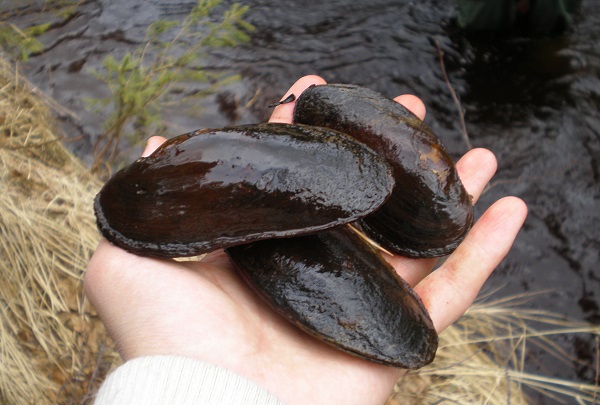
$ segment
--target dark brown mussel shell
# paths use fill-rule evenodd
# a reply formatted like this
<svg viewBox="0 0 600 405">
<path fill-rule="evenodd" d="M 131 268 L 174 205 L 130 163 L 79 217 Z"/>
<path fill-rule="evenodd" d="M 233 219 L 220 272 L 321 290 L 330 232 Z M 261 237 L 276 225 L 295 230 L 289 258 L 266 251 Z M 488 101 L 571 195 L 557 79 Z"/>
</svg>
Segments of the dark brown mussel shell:
<svg viewBox="0 0 600 405">
<path fill-rule="evenodd" d="M 437 335 L 431 320 L 420 299 L 408 284 L 368 245 L 346 226 L 314 234 L 286 239 L 271 239 L 226 249 L 236 268 L 261 297 L 267 301 L 274 309 L 303 330 L 319 339 L 353 355 L 375 362 L 396 367 L 415 369 L 430 363 L 435 357 L 438 341 Z"/>
<path fill-rule="evenodd" d="M 105 237 L 116 245 L 136 254 L 157 257 L 193 256 L 216 249 L 273 237 L 286 237 L 313 232 L 354 221 L 378 208 L 390 194 L 394 184 L 390 168 L 382 158 L 360 142 L 328 129 L 286 124 L 260 124 L 198 131 L 176 137 L 166 142 L 148 157 L 140 158 L 128 167 L 116 173 L 104 186 L 95 199 L 94 207 L 99 229 Z"/>
<path fill-rule="evenodd" d="M 437 136 L 417 117 L 400 104 L 375 91 L 361 86 L 340 84 L 314 85 L 306 90 L 297 98 L 293 121 L 303 124 L 328 127 L 345 133 L 364 143 L 386 158 L 393 169 L 396 186 L 390 198 L 380 210 L 359 221 L 366 234 L 389 251 L 411 257 L 433 257 L 446 255 L 455 249 L 465 237 L 473 222 L 473 209 L 470 197 L 461 183 L 453 162 L 446 152 Z"/>
</svg>

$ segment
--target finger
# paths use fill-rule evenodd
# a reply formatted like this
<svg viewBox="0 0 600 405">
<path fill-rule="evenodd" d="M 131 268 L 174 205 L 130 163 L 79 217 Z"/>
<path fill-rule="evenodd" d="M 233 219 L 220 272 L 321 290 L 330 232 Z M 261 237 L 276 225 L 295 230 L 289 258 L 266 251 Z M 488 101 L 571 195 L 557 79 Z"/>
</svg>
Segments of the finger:
<svg viewBox="0 0 600 405">
<path fill-rule="evenodd" d="M 152 136 L 154 137 L 150 137 L 147 141 L 146 146 L 142 154 L 142 157 L 146 157 L 153 153 L 160 145 L 166 141 L 166 138 L 158 136 Z"/>
<path fill-rule="evenodd" d="M 460 178 L 466 190 L 473 198 L 473 202 L 476 202 L 483 190 L 495 173 L 497 168 L 497 162 L 493 153 L 486 149 L 478 148 L 469 151 L 457 162 L 456 167 Z M 400 276 L 413 286 L 417 284 L 428 275 L 438 259 L 413 259 L 400 256 L 392 256 L 386 255 L 386 259 L 396 270 Z"/>
<path fill-rule="evenodd" d="M 497 170 L 497 161 L 495 155 L 489 150 L 482 148 L 477 148 L 469 151 L 456 163 L 456 167 L 460 179 L 467 192 L 473 197 L 473 203 L 477 202 L 483 191 Z"/>
<path fill-rule="evenodd" d="M 319 84 L 324 84 L 326 83 L 324 79 L 315 75 L 309 75 L 301 78 L 295 82 L 281 100 L 283 100 L 293 93 L 297 97 L 307 88 L 312 85 Z M 295 102 L 292 102 L 279 105 L 275 108 L 268 122 L 292 123 Z"/>
<path fill-rule="evenodd" d="M 394 98 L 395 101 L 401 104 L 414 114 L 418 116 L 422 120 L 424 120 L 426 113 L 426 108 L 424 104 L 421 99 L 416 96 L 409 94 L 405 94 Z"/>
<path fill-rule="evenodd" d="M 420 296 L 432 319 L 437 331 L 441 332 L 463 315 L 475 299 L 485 281 L 506 255 L 511 247 L 527 215 L 527 207 L 521 199 L 514 197 L 504 197 L 489 208 L 475 225 L 463 242 L 438 270 L 431 274 L 415 287 L 415 291 Z"/>
</svg>

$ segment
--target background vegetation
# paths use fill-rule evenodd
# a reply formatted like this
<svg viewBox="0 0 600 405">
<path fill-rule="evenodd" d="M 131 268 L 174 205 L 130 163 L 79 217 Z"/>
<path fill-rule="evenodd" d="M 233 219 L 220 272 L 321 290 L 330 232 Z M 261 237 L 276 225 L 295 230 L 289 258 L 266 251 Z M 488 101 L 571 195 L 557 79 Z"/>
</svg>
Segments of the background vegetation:
<svg viewBox="0 0 600 405">
<path fill-rule="evenodd" d="M 89 100 L 91 105 L 113 110 L 105 125 L 105 131 L 96 142 L 95 153 L 95 168 L 104 163 L 112 163 L 118 155 L 121 138 L 127 136 L 131 142 L 136 143 L 148 137 L 149 133 L 158 135 L 163 134 L 161 122 L 162 111 L 166 103 L 182 103 L 184 98 L 205 96 L 229 81 L 236 80 L 237 76 L 229 73 L 209 71 L 202 68 L 200 62 L 207 49 L 217 47 L 230 47 L 246 42 L 253 27 L 242 19 L 248 8 L 234 3 L 216 23 L 211 15 L 220 4 L 220 0 L 199 0 L 185 20 L 157 20 L 148 28 L 146 36 L 147 41 L 144 46 L 127 53 L 119 60 L 109 55 L 103 62 L 104 71 L 96 72 L 96 76 L 105 82 L 111 90 L 111 96 L 105 99 Z M 186 87 L 192 84 L 196 85 L 200 83 L 211 83 L 204 91 L 189 92 Z"/>
<path fill-rule="evenodd" d="M 38 5 L 39 2 L 15 2 L 13 6 L 8 8 L 0 13 L 0 49 L 9 54 L 14 60 L 27 61 L 30 55 L 38 53 L 43 50 L 43 44 L 38 38 L 50 29 L 71 17 L 75 11 L 79 2 L 74 0 L 46 0 Z M 19 27 L 8 20 L 22 15 L 26 15 L 47 10 L 60 19 L 56 22 L 52 22 L 32 23 L 23 27 Z"/>
<path fill-rule="evenodd" d="M 254 27 L 243 19 L 249 7 L 234 3 L 227 9 L 222 8 L 221 0 L 198 0 L 183 20 L 160 19 L 155 21 L 148 27 L 144 44 L 119 57 L 107 55 L 102 62 L 102 68 L 91 72 L 97 78 L 106 84 L 111 94 L 106 98 L 86 99 L 88 105 L 96 111 L 107 115 L 104 130 L 97 138 L 94 149 L 94 171 L 115 163 L 121 153 L 122 141 L 125 137 L 131 146 L 147 138 L 148 134 L 165 135 L 162 121 L 164 108 L 168 105 L 180 105 L 192 98 L 200 98 L 212 93 L 224 85 L 239 78 L 236 74 L 225 71 L 213 71 L 203 68 L 201 62 L 209 49 L 235 46 L 247 42 Z M 32 55 L 43 51 L 44 45 L 38 38 L 58 22 L 35 24 L 20 28 L 9 22 L 0 22 L 0 47 L 15 60 L 26 61 Z M 76 10 L 78 2 L 66 0 L 49 0 L 42 5 L 62 20 L 68 19 Z M 32 5 L 11 9 L 11 14 L 32 13 Z"/>
</svg>

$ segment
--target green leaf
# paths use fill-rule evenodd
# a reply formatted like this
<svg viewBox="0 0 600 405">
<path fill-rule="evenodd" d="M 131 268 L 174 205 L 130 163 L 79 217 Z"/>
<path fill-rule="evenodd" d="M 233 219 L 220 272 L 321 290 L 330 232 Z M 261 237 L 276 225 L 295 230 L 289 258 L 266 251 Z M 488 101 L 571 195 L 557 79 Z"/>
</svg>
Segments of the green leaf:
<svg viewBox="0 0 600 405">
<path fill-rule="evenodd" d="M 173 29 L 179 25 L 179 22 L 175 20 L 156 20 L 149 26 L 147 32 L 147 36 L 151 39 L 156 40 L 159 36 L 172 29 Z"/>
<path fill-rule="evenodd" d="M 26 34 L 26 35 L 35 37 L 44 34 L 48 29 L 51 25 L 50 23 L 44 23 L 46 24 L 35 25 L 27 28 L 23 30 Z"/>
</svg>

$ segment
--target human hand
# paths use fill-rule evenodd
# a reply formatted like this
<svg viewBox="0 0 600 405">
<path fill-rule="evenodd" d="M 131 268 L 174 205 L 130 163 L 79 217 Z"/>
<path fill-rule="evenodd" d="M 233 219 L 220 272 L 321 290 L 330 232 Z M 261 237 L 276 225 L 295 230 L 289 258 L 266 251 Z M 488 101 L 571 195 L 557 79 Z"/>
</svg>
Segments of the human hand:
<svg viewBox="0 0 600 405">
<path fill-rule="evenodd" d="M 89 264 L 85 282 L 86 293 L 102 319 L 124 360 L 153 355 L 178 355 L 197 359 L 223 367 L 256 382 L 287 403 L 308 403 L 383 404 L 397 379 L 403 374 L 402 370 L 376 364 L 346 354 L 318 341 L 301 331 L 277 314 L 252 291 L 238 275 L 222 250 L 212 252 L 199 261 L 181 262 L 140 257 L 126 252 L 102 239 Z M 431 272 L 436 260 L 430 259 L 387 258 L 397 272 L 415 288 L 428 310 L 438 332 L 442 331 L 458 319 L 472 303 L 486 279 L 508 252 L 525 218 L 527 210 L 523 202 L 512 196 L 497 201 L 476 223 L 464 241 L 438 270 Z M 492 153 L 483 149 L 475 149 L 468 152 L 456 165 L 465 187 L 476 200 L 496 170 L 496 160 Z M 395 99 L 422 118 L 425 114 L 424 104 L 415 96 L 401 96 Z M 270 122 L 291 122 L 294 103 L 279 105 L 273 112 Z M 288 92 L 298 95 L 311 84 L 325 83 L 318 76 L 306 76 L 295 83 Z M 148 155 L 163 142 L 164 138 L 153 137 L 149 140 L 144 155 Z"/>
</svg>

